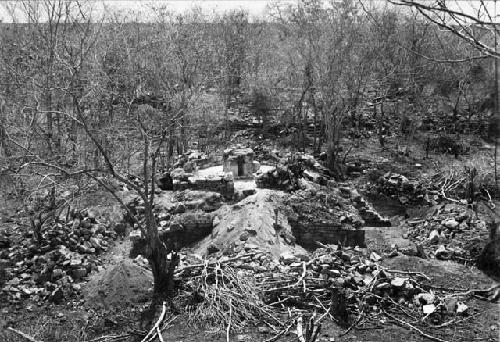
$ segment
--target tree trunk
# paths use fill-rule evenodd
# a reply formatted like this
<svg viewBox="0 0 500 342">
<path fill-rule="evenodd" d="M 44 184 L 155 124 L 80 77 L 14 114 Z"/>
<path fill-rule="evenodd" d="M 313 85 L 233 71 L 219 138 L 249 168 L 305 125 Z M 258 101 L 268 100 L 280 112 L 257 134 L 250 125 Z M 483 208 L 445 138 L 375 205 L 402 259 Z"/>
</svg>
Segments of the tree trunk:
<svg viewBox="0 0 500 342">
<path fill-rule="evenodd" d="M 231 96 L 230 91 L 228 86 L 225 90 L 227 92 L 225 100 L 225 111 L 224 115 L 225 119 L 225 134 L 224 136 L 225 140 L 229 140 L 230 136 L 229 129 L 229 112 L 231 101 Z"/>
<path fill-rule="evenodd" d="M 183 112 L 180 119 L 180 149 L 179 154 L 182 154 L 186 152 L 187 151 L 187 147 L 186 128 L 186 121 L 184 113 L 184 110 Z"/>
<path fill-rule="evenodd" d="M 57 113 L 56 114 L 56 120 L 57 134 L 54 138 L 54 143 L 56 151 L 60 151 L 61 145 L 62 129 L 61 120 L 61 116 L 59 112 Z"/>
<path fill-rule="evenodd" d="M 146 215 L 146 229 L 148 244 L 146 255 L 152 270 L 154 280 L 153 295 L 153 304 L 157 303 L 163 299 L 168 298 L 172 298 L 174 293 L 174 281 L 173 277 L 174 271 L 177 261 L 177 256 L 175 252 L 172 255 L 171 261 L 166 258 L 169 252 L 164 243 L 160 240 L 153 212 L 152 204 L 147 203 L 145 207 Z"/>
<path fill-rule="evenodd" d="M 327 147 L 327 166 L 329 169 L 333 171 L 336 167 L 336 159 L 335 144 L 332 142 L 328 142 Z"/>
<path fill-rule="evenodd" d="M 0 124 L 0 156 L 2 156 L 9 157 L 10 155 L 7 144 L 6 133 L 3 125 L 1 121 Z"/>
<path fill-rule="evenodd" d="M 495 186 L 497 191 L 499 190 L 498 177 L 498 170 L 497 166 L 498 154 L 498 137 L 495 137 L 495 141 L 494 158 L 494 170 Z"/>
<path fill-rule="evenodd" d="M 52 104 L 52 97 L 50 93 L 50 91 L 47 91 L 45 97 L 46 95 L 45 101 L 46 99 L 46 112 L 47 110 L 46 117 L 46 133 L 47 145 L 49 153 L 52 154 L 52 149 L 53 129 L 53 125 Z"/>
<path fill-rule="evenodd" d="M 3 156 L 8 157 L 10 156 L 10 152 L 7 145 L 7 136 L 5 126 L 6 119 L 6 115 L 5 104 L 1 98 L 0 100 L 0 156 L 5 155 Z"/>
<path fill-rule="evenodd" d="M 325 115 L 326 125 L 326 132 L 327 154 L 327 166 L 334 175 L 334 177 L 342 178 L 342 172 L 338 155 L 338 148 L 340 141 L 340 129 L 342 122 L 341 113 L 334 109 L 331 113 Z"/>
<path fill-rule="evenodd" d="M 169 264 L 167 258 L 167 251 L 165 247 L 161 241 L 157 238 L 151 238 L 150 241 L 150 255 L 148 255 L 148 259 L 152 270 L 154 281 L 154 296 L 162 298 L 172 297 L 173 291 L 171 278 L 174 276 L 169 273 Z"/>
</svg>

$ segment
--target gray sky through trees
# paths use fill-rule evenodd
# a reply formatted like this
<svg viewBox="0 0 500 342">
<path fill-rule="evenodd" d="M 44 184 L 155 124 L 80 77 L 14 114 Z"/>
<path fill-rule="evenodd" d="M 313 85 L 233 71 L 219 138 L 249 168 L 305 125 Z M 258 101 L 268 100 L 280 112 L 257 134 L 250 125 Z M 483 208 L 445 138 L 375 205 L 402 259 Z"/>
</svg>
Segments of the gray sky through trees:
<svg viewBox="0 0 500 342">
<path fill-rule="evenodd" d="M 248 11 L 251 17 L 260 17 L 264 16 L 268 4 L 276 2 L 271 0 L 192 0 L 91 0 L 93 12 L 101 14 L 107 11 L 112 11 L 125 12 L 130 11 L 139 12 L 137 11 L 146 12 L 153 6 L 156 7 L 165 6 L 174 12 L 182 13 L 194 7 L 200 7 L 206 13 L 210 13 L 214 12 L 219 13 L 230 10 L 243 9 Z M 0 0 L 0 19 L 4 22 L 11 22 L 12 20 L 8 8 L 15 4 L 16 1 Z M 23 15 L 19 11 L 16 15 L 16 21 L 23 21 Z M 281 3 L 289 3 L 294 1 L 286 0 Z"/>
<path fill-rule="evenodd" d="M 199 7 L 205 14 L 220 13 L 227 11 L 241 9 L 247 10 L 251 18 L 264 18 L 267 12 L 268 6 L 278 3 L 283 4 L 296 4 L 300 0 L 82 0 L 87 3 L 92 7 L 93 16 L 97 17 L 101 16 L 105 13 L 122 13 L 122 14 L 134 12 L 135 17 L 129 16 L 130 20 L 147 21 L 149 17 L 147 13 L 153 7 L 158 7 L 165 6 L 171 11 L 175 13 L 182 13 L 194 7 Z M 484 4 L 491 15 L 494 16 L 494 0 L 449 0 L 445 2 L 450 9 L 473 15 L 480 13 L 486 14 L 483 8 L 481 11 L 481 4 Z M 0 0 L 0 21 L 5 22 L 12 22 L 12 15 L 18 23 L 27 21 L 21 11 L 11 10 L 19 4 L 20 0 Z M 365 5 L 369 6 L 382 7 L 387 6 L 394 7 L 387 0 L 362 0 Z M 435 0 L 422 0 L 421 2 L 435 3 Z M 325 0 L 326 3 L 332 0 Z M 500 9 L 500 0 L 498 6 Z"/>
</svg>

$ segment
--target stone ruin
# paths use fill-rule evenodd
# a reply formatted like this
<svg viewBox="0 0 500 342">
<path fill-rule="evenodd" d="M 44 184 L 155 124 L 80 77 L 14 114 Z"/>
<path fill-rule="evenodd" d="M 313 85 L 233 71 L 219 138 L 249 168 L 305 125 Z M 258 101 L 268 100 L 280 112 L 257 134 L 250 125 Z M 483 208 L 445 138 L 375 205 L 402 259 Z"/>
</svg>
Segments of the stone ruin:
<svg viewBox="0 0 500 342">
<path fill-rule="evenodd" d="M 218 192 L 228 199 L 232 199 L 234 195 L 234 178 L 253 178 L 253 174 L 260 169 L 260 163 L 254 160 L 254 150 L 238 145 L 224 151 L 223 158 L 223 172 L 207 176 L 196 176 L 199 165 L 210 165 L 202 158 L 196 158 L 201 155 L 192 152 L 188 155 L 184 156 L 183 162 L 177 163 L 175 169 L 169 172 L 164 173 L 158 180 L 159 189 L 166 190 L 182 191 L 187 189 L 194 190 Z M 205 161 L 197 165 L 198 161 Z"/>
<path fill-rule="evenodd" d="M 216 175 L 212 175 L 204 177 L 196 176 L 192 173 L 187 172 L 181 168 L 177 168 L 169 172 L 165 173 L 159 178 L 158 183 L 159 188 L 163 190 L 168 190 L 181 191 L 189 189 L 189 190 L 210 191 L 219 193 L 228 199 L 232 199 L 234 195 L 234 180 L 231 173 L 223 173 Z"/>
<path fill-rule="evenodd" d="M 213 175 L 206 177 L 201 177 L 185 172 L 181 169 L 175 169 L 170 174 L 172 181 L 172 190 L 177 191 L 181 191 L 189 189 L 191 190 L 208 191 L 218 192 L 226 198 L 228 199 L 232 199 L 234 195 L 234 180 L 232 174 L 228 173 L 217 175 Z"/>
<path fill-rule="evenodd" d="M 205 213 L 195 212 L 193 213 L 183 213 L 174 217 L 167 226 L 159 227 L 159 234 L 160 240 L 164 243 L 168 250 L 179 250 L 201 240 L 207 236 L 212 232 L 214 224 L 214 219 L 212 215 Z M 135 230 L 130 233 L 130 239 L 132 243 L 132 247 L 129 256 L 135 259 L 138 255 L 146 253 L 147 241 L 141 234 L 141 230 Z"/>
<path fill-rule="evenodd" d="M 253 173 L 259 170 L 260 164 L 256 161 L 254 161 L 254 151 L 250 148 L 244 147 L 238 144 L 237 146 L 226 149 L 223 154 L 223 171 L 228 173 L 232 173 L 235 178 L 248 178 L 253 177 Z"/>
</svg>

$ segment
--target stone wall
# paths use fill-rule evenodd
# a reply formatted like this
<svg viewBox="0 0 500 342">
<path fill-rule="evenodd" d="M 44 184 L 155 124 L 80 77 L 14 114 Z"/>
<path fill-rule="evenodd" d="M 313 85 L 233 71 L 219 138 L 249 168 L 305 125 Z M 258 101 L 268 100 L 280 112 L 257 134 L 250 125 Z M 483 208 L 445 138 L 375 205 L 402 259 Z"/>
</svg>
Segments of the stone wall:
<svg viewBox="0 0 500 342">
<path fill-rule="evenodd" d="M 199 213 L 186 213 L 176 216 L 172 221 L 168 227 L 165 227 L 159 230 L 159 237 L 165 244 L 168 250 L 179 250 L 184 247 L 188 246 L 208 236 L 213 231 L 213 219 L 212 215 L 198 212 Z M 141 254 L 145 254 L 147 243 L 146 239 L 142 238 L 140 231 L 136 230 L 130 233 L 130 238 L 132 242 L 130 257 L 134 258 Z"/>
<path fill-rule="evenodd" d="M 243 178 L 252 177 L 254 172 L 256 172 L 259 166 L 258 163 L 254 163 L 254 151 L 249 148 L 243 147 L 239 145 L 225 150 L 223 154 L 223 168 L 224 172 L 233 173 L 231 174 L 235 177 Z"/>
<path fill-rule="evenodd" d="M 186 213 L 175 217 L 169 228 L 165 234 L 159 233 L 163 240 L 167 240 L 172 236 L 175 238 L 179 248 L 187 246 L 204 238 L 212 232 L 213 228 L 213 218 L 211 215 L 203 213 Z"/>
<path fill-rule="evenodd" d="M 223 164 L 223 168 L 224 172 L 227 172 L 232 173 L 235 178 L 238 177 L 242 178 L 247 177 L 251 177 L 254 171 L 254 167 L 253 160 L 247 157 L 244 157 L 244 161 L 242 161 L 242 167 L 243 171 L 241 177 L 239 174 L 239 168 L 238 161 L 235 159 L 225 160 Z"/>
<path fill-rule="evenodd" d="M 342 229 L 340 224 L 336 223 L 309 223 L 305 224 L 297 222 L 290 222 L 291 227 L 297 243 L 307 249 L 315 249 L 319 247 L 316 242 L 320 242 L 324 244 L 339 244 L 352 247 L 357 246 L 362 247 L 366 247 L 365 238 L 365 230 L 352 230 Z"/>
<path fill-rule="evenodd" d="M 217 192 L 229 199 L 232 199 L 234 195 L 234 180 L 231 174 L 226 174 L 222 176 L 214 176 L 209 178 L 197 177 L 190 177 L 186 180 L 173 180 L 173 191 L 180 191 L 188 189 L 193 190 L 210 191 Z"/>
</svg>

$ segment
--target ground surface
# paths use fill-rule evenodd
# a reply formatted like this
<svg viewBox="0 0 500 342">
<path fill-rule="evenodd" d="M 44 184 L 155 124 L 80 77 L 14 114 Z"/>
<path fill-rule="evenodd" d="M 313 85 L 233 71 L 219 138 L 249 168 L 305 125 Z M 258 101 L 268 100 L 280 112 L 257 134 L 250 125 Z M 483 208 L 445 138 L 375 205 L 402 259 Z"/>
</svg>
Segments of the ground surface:
<svg viewBox="0 0 500 342">
<path fill-rule="evenodd" d="M 32 303 L 2 304 L 0 308 L 0 328 L 11 326 L 43 341 L 89 341 L 97 336 L 128 333 L 130 341 L 139 341 L 149 327 L 142 324 L 153 319 L 142 314 L 147 306 L 151 293 L 152 278 L 143 259 L 133 260 L 129 258 L 130 243 L 128 239 L 118 239 L 102 258 L 102 266 L 90 274 L 83 284 L 80 298 L 70 299 L 61 305 Z M 215 212 L 218 222 L 212 234 L 191 247 L 192 252 L 203 254 L 211 244 L 222 250 L 229 248 L 243 248 L 242 241 L 261 246 L 277 258 L 283 251 L 306 252 L 299 246 L 291 248 L 275 230 L 275 222 L 289 230 L 283 218 L 279 214 L 277 223 L 275 210 L 289 194 L 279 191 L 257 189 L 256 193 L 235 204 L 225 204 Z M 439 294 L 439 287 L 461 290 L 489 288 L 496 280 L 485 275 L 474 266 L 466 266 L 456 262 L 400 255 L 393 258 L 385 258 L 382 263 L 389 269 L 424 273 Z M 455 321 L 443 327 L 432 327 L 425 323 L 405 320 L 446 341 L 499 341 L 500 305 L 473 296 L 466 302 L 470 309 L 468 316 L 446 317 L 443 322 Z M 426 217 L 431 207 L 405 206 L 392 199 L 373 195 L 367 197 L 378 211 L 391 218 L 392 227 L 366 227 L 368 250 L 375 251 L 381 255 L 392 250 L 395 245 L 402 249 L 414 247 L 413 243 L 405 237 L 408 227 L 404 226 L 405 218 L 417 219 Z M 399 341 L 424 341 L 429 340 L 417 332 L 382 314 L 374 314 L 374 310 L 369 316 L 363 317 L 357 326 L 341 337 L 345 329 L 325 318 L 323 327 L 318 341 L 364 341 L 368 342 Z M 416 151 L 411 158 L 398 156 L 390 149 L 382 151 L 375 143 L 368 143 L 353 151 L 352 158 L 365 159 L 377 165 L 381 172 L 389 170 L 417 177 L 436 168 L 447 162 L 454 162 L 450 156 L 433 156 L 424 160 L 421 151 Z M 179 342 L 228 341 L 224 331 L 214 333 L 213 329 L 197 327 L 187 324 L 187 318 L 181 313 L 163 333 L 165 341 Z M 12 230 L 19 224 L 16 212 L 19 204 L 2 195 L 0 199 L 1 230 Z M 272 338 L 275 334 L 270 328 L 257 324 L 256 326 L 230 335 L 230 341 L 264 341 Z M 93 206 L 96 212 L 110 212 L 112 217 L 121 215 L 109 196 L 93 195 L 79 202 L 82 207 Z M 1 329 L 0 341 L 16 342 L 25 340 L 14 333 Z M 174 195 L 164 191 L 158 198 L 158 206 L 170 207 Z M 237 180 L 234 187 L 239 191 L 256 187 L 254 180 Z M 369 180 L 361 176 L 351 182 L 361 187 L 370 188 Z M 274 341 L 298 341 L 292 330 Z M 199 171 L 199 175 L 217 174 L 223 167 L 214 167 Z M 500 202 L 495 209 L 500 213 Z"/>
<path fill-rule="evenodd" d="M 489 287 L 495 282 L 476 269 L 450 262 L 436 260 L 426 261 L 416 257 L 401 256 L 387 261 L 385 265 L 393 269 L 418 272 L 423 272 L 432 279 L 432 284 L 438 287 L 459 287 L 465 290 L 470 288 L 479 289 Z M 457 319 L 458 322 L 446 327 L 431 329 L 433 335 L 448 341 L 500 341 L 500 306 L 496 303 L 492 303 L 475 299 L 470 303 L 473 309 L 472 316 Z M 380 315 L 362 321 L 358 327 L 345 336 L 338 336 L 345 330 L 328 320 L 324 325 L 318 341 L 364 341 L 368 342 L 399 341 L 417 342 L 429 340 L 401 325 L 397 322 Z M 194 332 L 188 327 L 178 324 L 164 334 L 165 340 L 178 342 L 185 341 L 214 341 L 221 342 L 226 341 L 226 336 L 222 334 L 216 335 L 205 332 Z M 231 337 L 235 341 L 263 341 L 274 336 L 269 329 L 259 329 L 265 333 L 252 329 Z M 275 341 L 297 341 L 296 335 L 292 333 Z"/>
</svg>

